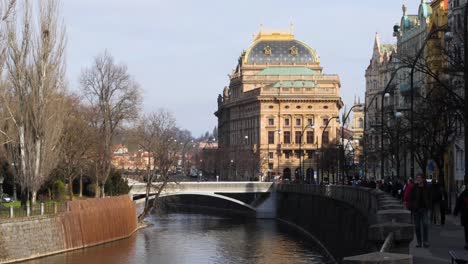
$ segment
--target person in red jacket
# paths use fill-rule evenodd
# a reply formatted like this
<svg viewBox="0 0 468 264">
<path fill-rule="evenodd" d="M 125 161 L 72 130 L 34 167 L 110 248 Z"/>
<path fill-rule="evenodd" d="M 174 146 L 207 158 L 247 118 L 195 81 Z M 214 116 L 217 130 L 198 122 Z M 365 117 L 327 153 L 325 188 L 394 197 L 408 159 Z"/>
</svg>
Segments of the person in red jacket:
<svg viewBox="0 0 468 264">
<path fill-rule="evenodd" d="M 407 183 L 404 190 L 403 197 L 403 202 L 405 206 L 408 210 L 411 210 L 410 199 L 410 194 L 412 187 L 413 189 L 414 183 L 412 178 L 408 179 Z"/>
</svg>

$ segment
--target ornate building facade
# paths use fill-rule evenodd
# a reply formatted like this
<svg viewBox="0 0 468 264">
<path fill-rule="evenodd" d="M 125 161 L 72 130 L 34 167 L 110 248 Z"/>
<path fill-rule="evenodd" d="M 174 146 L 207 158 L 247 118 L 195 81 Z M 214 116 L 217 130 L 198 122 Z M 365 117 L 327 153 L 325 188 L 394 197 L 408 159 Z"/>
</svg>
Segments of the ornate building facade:
<svg viewBox="0 0 468 264">
<path fill-rule="evenodd" d="M 230 83 L 218 97 L 218 108 L 215 114 L 218 118 L 218 133 L 220 156 L 220 175 L 222 179 L 243 180 L 258 177 L 269 180 L 275 175 L 282 175 L 284 179 L 300 179 L 312 181 L 317 178 L 317 169 L 319 165 L 318 150 L 322 147 L 335 141 L 339 127 L 338 114 L 343 104 L 340 95 L 340 78 L 336 75 L 324 74 L 316 51 L 306 44 L 295 39 L 291 27 L 290 31 L 268 31 L 260 30 L 247 50 L 241 54 L 236 67 L 230 76 Z"/>
<path fill-rule="evenodd" d="M 364 162 L 364 175 L 369 178 L 382 179 L 380 163 L 381 137 L 380 129 L 381 119 L 382 99 L 383 93 L 394 72 L 398 65 L 396 58 L 396 45 L 390 44 L 381 44 L 379 35 L 376 33 L 374 41 L 373 53 L 369 64 L 365 72 L 366 84 L 364 117 L 365 121 L 365 133 L 363 154 L 365 158 Z M 396 86 L 394 86 L 388 91 L 395 95 Z M 384 100 L 383 103 L 391 104 Z"/>
<path fill-rule="evenodd" d="M 462 61 L 464 56 L 463 52 L 463 48 L 464 12 L 464 8 L 467 2 L 466 0 L 448 0 L 448 13 L 447 11 L 448 28 L 452 33 L 454 37 L 452 41 L 449 45 L 449 52 L 454 61 Z M 453 176 L 453 180 L 460 183 L 464 181 L 465 165 L 464 159 L 465 153 L 464 131 L 463 128 L 460 132 L 460 136 L 454 144 L 449 155 L 449 168 L 448 174 Z M 463 75 L 460 74 L 451 80 L 451 85 L 459 87 L 464 87 Z M 460 94 L 462 94 L 463 89 L 460 89 Z"/>
</svg>

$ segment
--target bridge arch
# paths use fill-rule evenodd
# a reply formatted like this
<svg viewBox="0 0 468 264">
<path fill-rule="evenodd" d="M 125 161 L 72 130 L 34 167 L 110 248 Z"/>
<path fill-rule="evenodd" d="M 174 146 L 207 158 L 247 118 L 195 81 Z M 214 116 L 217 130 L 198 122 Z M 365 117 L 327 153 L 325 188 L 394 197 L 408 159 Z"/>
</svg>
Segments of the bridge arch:
<svg viewBox="0 0 468 264">
<path fill-rule="evenodd" d="M 161 193 L 160 197 L 180 196 L 194 195 L 201 196 L 211 197 L 229 201 L 240 205 L 255 212 L 258 210 L 254 207 L 246 203 L 236 199 L 229 197 L 213 193 L 209 193 L 189 192 L 174 192 L 172 193 Z"/>
</svg>

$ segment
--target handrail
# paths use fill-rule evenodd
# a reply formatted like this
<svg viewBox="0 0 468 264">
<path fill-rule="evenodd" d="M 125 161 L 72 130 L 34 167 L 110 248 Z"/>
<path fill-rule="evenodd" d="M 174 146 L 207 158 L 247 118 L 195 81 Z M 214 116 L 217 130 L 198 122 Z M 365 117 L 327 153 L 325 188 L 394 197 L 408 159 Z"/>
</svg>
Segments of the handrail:
<svg viewBox="0 0 468 264">
<path fill-rule="evenodd" d="M 389 252 L 392 246 L 394 238 L 394 232 L 390 232 L 387 236 L 380 250 L 381 253 L 388 252 Z"/>
</svg>

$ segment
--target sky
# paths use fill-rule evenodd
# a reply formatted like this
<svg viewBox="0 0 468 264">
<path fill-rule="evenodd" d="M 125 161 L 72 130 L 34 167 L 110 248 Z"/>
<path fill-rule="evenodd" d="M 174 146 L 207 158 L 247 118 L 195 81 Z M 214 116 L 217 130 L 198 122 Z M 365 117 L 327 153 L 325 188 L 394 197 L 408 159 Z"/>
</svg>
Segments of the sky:
<svg viewBox="0 0 468 264">
<path fill-rule="evenodd" d="M 375 33 L 379 32 L 382 43 L 395 43 L 392 35 L 393 25 L 400 21 L 403 4 L 408 5 L 408 14 L 416 14 L 420 0 L 329 0 L 325 1 L 309 0 L 239 0 L 235 1 L 203 0 L 62 0 L 62 13 L 66 26 L 68 43 L 67 50 L 67 76 L 72 90 L 79 90 L 79 76 L 83 68 L 90 66 L 94 57 L 106 50 L 115 57 L 115 61 L 127 64 L 129 72 L 141 86 L 143 97 L 142 112 L 149 112 L 164 108 L 172 112 L 176 118 L 179 127 L 189 130 L 196 137 L 207 131 L 211 132 L 218 122 L 214 114 L 217 108 L 217 96 L 229 83 L 228 74 L 236 67 L 238 56 L 252 43 L 253 35 L 258 32 L 262 23 L 264 29 L 286 30 L 293 21 L 295 38 L 308 44 L 318 52 L 325 74 L 339 74 L 341 81 L 341 96 L 348 109 L 353 104 L 355 96 L 365 97 L 365 72 L 372 54 Z"/>
</svg>

